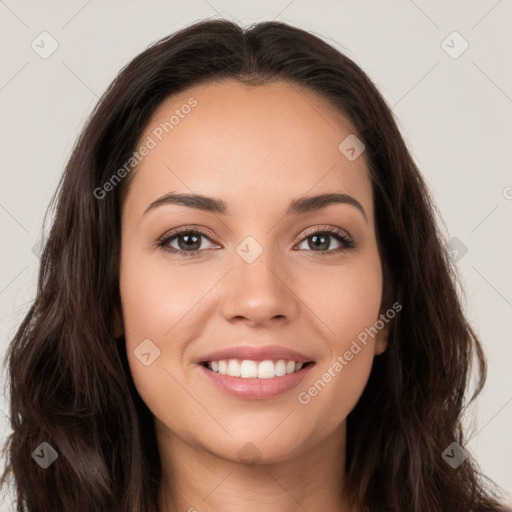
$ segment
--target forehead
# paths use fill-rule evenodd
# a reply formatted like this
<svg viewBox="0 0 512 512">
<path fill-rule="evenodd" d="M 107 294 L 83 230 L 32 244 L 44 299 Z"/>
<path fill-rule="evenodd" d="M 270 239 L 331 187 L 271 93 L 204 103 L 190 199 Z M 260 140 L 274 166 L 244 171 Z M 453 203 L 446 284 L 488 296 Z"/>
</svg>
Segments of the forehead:
<svg viewBox="0 0 512 512">
<path fill-rule="evenodd" d="M 356 195 L 371 213 L 371 187 L 364 155 L 351 162 L 338 148 L 341 142 L 354 132 L 350 122 L 328 102 L 303 86 L 282 82 L 254 87 L 230 79 L 203 86 L 192 87 L 165 100 L 154 113 L 147 125 L 138 145 L 151 139 L 151 148 L 136 167 L 126 202 L 139 203 L 141 208 L 168 191 L 193 192 L 222 198 L 236 210 L 245 209 L 257 209 L 264 205 L 287 205 L 291 197 L 328 192 L 338 192 Z"/>
</svg>

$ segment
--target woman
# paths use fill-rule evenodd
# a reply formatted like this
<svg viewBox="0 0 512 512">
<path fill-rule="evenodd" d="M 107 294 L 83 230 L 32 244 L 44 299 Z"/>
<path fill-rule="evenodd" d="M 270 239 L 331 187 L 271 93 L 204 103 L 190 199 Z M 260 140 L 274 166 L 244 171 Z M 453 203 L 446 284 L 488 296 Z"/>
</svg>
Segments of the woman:
<svg viewBox="0 0 512 512">
<path fill-rule="evenodd" d="M 478 365 L 477 395 L 484 384 L 486 368 L 482 348 L 458 301 L 455 272 L 435 223 L 433 203 L 384 100 L 359 66 L 314 35 L 280 22 L 264 22 L 245 30 L 228 21 L 200 22 L 152 45 L 124 68 L 101 99 L 76 144 L 59 187 L 55 216 L 44 248 L 36 299 L 11 343 L 7 356 L 11 393 L 11 435 L 4 449 L 10 460 L 3 479 L 13 475 L 19 510 L 112 511 L 315 511 L 499 511 L 498 491 L 483 483 L 475 461 L 465 450 L 460 418 L 467 403 L 469 372 L 474 357 Z"/>
</svg>

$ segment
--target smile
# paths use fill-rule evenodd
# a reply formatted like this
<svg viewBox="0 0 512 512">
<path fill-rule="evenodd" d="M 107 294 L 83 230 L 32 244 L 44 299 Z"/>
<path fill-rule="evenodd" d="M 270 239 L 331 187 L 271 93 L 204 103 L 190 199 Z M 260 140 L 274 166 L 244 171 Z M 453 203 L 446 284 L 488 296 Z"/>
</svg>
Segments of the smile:
<svg viewBox="0 0 512 512">
<path fill-rule="evenodd" d="M 247 360 L 220 360 L 205 362 L 196 366 L 206 378 L 206 382 L 230 396 L 241 399 L 263 400 L 273 398 L 292 390 L 300 385 L 315 365 L 313 361 L 305 363 L 281 360 L 274 361 L 270 360 L 259 361 Z"/>
<path fill-rule="evenodd" d="M 248 359 L 226 359 L 228 360 L 211 361 L 204 363 L 205 367 L 214 372 L 224 375 L 246 379 L 250 378 L 265 379 L 280 377 L 298 372 L 309 363 L 296 362 L 291 360 L 287 361 L 282 359 L 274 361 L 270 360 L 256 361 Z"/>
</svg>

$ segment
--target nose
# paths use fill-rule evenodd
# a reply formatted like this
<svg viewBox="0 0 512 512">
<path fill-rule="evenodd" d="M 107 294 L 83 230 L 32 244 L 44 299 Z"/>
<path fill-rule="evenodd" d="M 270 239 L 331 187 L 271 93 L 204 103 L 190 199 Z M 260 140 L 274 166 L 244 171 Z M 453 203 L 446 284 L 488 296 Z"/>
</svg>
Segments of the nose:
<svg viewBox="0 0 512 512">
<path fill-rule="evenodd" d="M 249 263 L 237 254 L 234 255 L 232 269 L 223 281 L 222 286 L 223 301 L 222 306 L 222 312 L 227 321 L 242 321 L 251 326 L 264 326 L 268 323 L 279 323 L 283 324 L 291 321 L 298 316 L 298 298 L 293 289 L 290 273 L 283 270 L 276 262 L 270 250 L 264 250 L 257 259 Z"/>
</svg>

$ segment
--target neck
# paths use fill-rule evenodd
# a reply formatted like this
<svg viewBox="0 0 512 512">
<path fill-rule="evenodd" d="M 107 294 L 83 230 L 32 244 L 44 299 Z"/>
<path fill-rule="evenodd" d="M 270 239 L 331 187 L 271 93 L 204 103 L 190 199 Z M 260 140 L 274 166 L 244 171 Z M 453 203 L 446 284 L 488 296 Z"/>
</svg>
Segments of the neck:
<svg viewBox="0 0 512 512">
<path fill-rule="evenodd" d="M 255 512 L 263 509 L 267 512 L 294 512 L 298 509 L 327 512 L 355 512 L 349 506 L 345 494 L 344 477 L 346 433 L 346 422 L 341 423 L 340 427 L 324 438 L 320 444 L 300 447 L 285 460 L 260 460 L 250 463 L 224 458 L 205 447 L 185 442 L 174 434 L 155 417 L 155 425 L 162 464 L 162 478 L 159 489 L 159 512 L 185 511 L 190 512 Z"/>
</svg>

